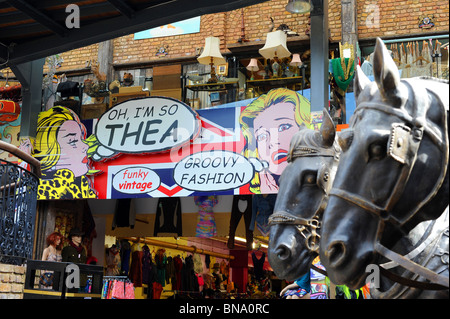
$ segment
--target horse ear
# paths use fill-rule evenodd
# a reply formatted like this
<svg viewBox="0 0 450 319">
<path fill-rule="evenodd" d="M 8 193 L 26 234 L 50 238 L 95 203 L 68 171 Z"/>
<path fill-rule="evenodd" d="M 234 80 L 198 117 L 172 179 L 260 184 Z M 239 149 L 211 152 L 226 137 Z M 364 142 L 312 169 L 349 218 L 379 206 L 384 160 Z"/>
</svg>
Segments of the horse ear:
<svg viewBox="0 0 450 319">
<path fill-rule="evenodd" d="M 399 96 L 398 92 L 398 88 L 400 84 L 400 78 L 399 74 L 398 69 L 381 39 L 377 37 L 376 44 L 373 59 L 373 70 L 375 81 L 381 93 L 384 98 L 390 100 L 394 100 L 394 104 L 398 102 Z"/>
<path fill-rule="evenodd" d="M 331 117 L 326 109 L 327 108 L 324 108 L 323 113 L 323 121 L 321 126 L 320 131 L 322 138 L 322 145 L 327 148 L 332 146 L 334 142 L 336 133 L 335 127 Z"/>
<path fill-rule="evenodd" d="M 368 84 L 372 83 L 369 79 L 364 73 L 359 65 L 357 65 L 354 81 L 354 90 L 355 100 L 357 101 L 360 94 Z"/>
</svg>

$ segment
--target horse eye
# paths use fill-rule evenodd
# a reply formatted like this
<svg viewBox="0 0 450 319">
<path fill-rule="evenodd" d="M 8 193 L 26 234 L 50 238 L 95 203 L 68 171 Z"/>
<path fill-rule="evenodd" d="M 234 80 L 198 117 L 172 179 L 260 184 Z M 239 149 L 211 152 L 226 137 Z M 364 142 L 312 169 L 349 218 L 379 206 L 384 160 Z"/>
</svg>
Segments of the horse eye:
<svg viewBox="0 0 450 319">
<path fill-rule="evenodd" d="M 311 173 L 307 173 L 309 174 L 305 174 L 303 178 L 303 184 L 316 184 L 316 175 Z"/>
<path fill-rule="evenodd" d="M 377 143 L 374 143 L 369 146 L 369 158 L 378 160 L 384 158 L 386 155 L 386 150 L 385 146 L 382 145 Z"/>
</svg>

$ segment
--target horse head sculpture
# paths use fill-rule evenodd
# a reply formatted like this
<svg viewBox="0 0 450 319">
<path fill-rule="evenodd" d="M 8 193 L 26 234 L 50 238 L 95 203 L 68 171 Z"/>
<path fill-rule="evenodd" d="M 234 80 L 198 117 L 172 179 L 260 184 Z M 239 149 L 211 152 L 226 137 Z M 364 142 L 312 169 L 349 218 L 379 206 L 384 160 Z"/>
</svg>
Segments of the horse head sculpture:
<svg viewBox="0 0 450 319">
<path fill-rule="evenodd" d="M 382 41 L 377 39 L 373 60 L 373 70 L 375 82 L 370 82 L 358 66 L 354 85 L 357 108 L 351 119 L 349 129 L 340 134 L 339 141 L 342 152 L 327 207 L 324 212 L 320 253 L 321 261 L 325 267 L 331 280 L 336 284 L 344 284 L 354 290 L 365 284 L 367 266 L 380 260 L 386 247 L 390 249 L 403 236 L 421 222 L 438 218 L 449 204 L 448 160 L 449 155 L 448 128 L 449 86 L 447 82 L 431 78 L 400 79 L 399 71 Z"/>
<path fill-rule="evenodd" d="M 308 271 L 314 258 L 318 255 L 319 248 L 321 217 L 328 198 L 328 194 L 333 180 L 339 157 L 340 149 L 335 137 L 336 133 L 334 125 L 328 112 L 324 110 L 323 122 L 320 131 L 315 131 L 302 126 L 292 139 L 288 156 L 288 163 L 279 180 L 280 186 L 273 213 L 269 219 L 270 231 L 268 255 L 269 263 L 278 277 L 288 280 L 295 280 Z"/>
</svg>

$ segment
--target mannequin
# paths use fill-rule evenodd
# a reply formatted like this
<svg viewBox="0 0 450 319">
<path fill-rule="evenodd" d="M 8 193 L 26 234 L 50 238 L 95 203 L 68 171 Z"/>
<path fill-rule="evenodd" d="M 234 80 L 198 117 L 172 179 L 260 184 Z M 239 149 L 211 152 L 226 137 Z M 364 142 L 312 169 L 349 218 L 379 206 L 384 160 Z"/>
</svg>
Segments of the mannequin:
<svg viewBox="0 0 450 319">
<path fill-rule="evenodd" d="M 62 253 L 62 262 L 68 262 L 78 264 L 85 264 L 87 260 L 87 255 L 86 250 L 82 244 L 81 246 L 82 238 L 85 233 L 76 228 L 72 228 L 69 233 L 68 240 L 69 238 L 69 245 L 63 248 Z M 80 290 L 84 289 L 86 285 L 87 281 L 87 275 L 82 273 L 80 275 Z"/>
<path fill-rule="evenodd" d="M 42 260 L 44 261 L 61 262 L 62 260 L 61 250 L 62 246 L 62 236 L 59 232 L 54 232 L 48 236 L 46 240 L 48 247 L 43 250 Z M 40 285 L 41 289 L 50 289 L 53 283 L 53 271 L 44 271 L 40 278 Z"/>
<path fill-rule="evenodd" d="M 68 238 L 69 240 L 69 245 L 63 248 L 62 253 L 62 261 L 65 262 L 78 263 L 82 263 L 82 264 L 86 263 L 87 257 L 86 250 L 81 244 L 82 240 L 83 232 L 76 228 L 71 228 Z"/>
<path fill-rule="evenodd" d="M 115 276 L 120 274 L 119 267 L 121 260 L 120 256 L 119 251 L 116 245 L 112 245 L 112 247 L 108 250 L 108 254 L 106 258 L 107 267 L 106 271 L 106 275 L 109 276 Z"/>
<path fill-rule="evenodd" d="M 62 259 L 61 253 L 62 245 L 62 238 L 63 236 L 58 232 L 54 232 L 48 236 L 46 240 L 48 247 L 44 249 L 42 257 L 43 262 L 44 261 L 51 261 L 60 262 Z"/>
</svg>

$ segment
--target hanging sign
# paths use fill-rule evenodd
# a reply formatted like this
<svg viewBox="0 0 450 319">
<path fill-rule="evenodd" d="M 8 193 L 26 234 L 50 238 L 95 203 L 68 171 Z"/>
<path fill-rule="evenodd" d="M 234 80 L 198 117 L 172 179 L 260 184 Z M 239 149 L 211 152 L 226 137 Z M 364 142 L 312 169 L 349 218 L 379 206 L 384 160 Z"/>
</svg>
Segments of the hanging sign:
<svg viewBox="0 0 450 319">
<path fill-rule="evenodd" d="M 164 97 L 152 97 L 129 100 L 116 105 L 103 114 L 99 119 L 80 121 L 70 110 L 63 107 L 55 107 L 39 115 L 36 155 L 41 161 L 44 177 L 41 182 L 39 199 L 100 198 L 178 197 L 208 195 L 263 194 L 276 194 L 281 173 L 288 164 L 287 159 L 291 139 L 303 124 L 312 129 L 310 102 L 298 92 L 285 89 L 275 89 L 240 106 L 225 106 L 195 111 L 181 101 Z"/>
<path fill-rule="evenodd" d="M 122 153 L 136 154 L 155 153 L 175 149 L 193 140 L 200 133 L 200 121 L 196 112 L 187 105 L 177 100 L 165 97 L 149 97 L 130 100 L 117 104 L 101 116 L 96 126 L 95 133 L 98 146 L 93 156 L 94 160 L 99 161 L 112 158 Z"/>
</svg>

